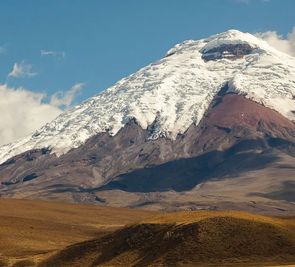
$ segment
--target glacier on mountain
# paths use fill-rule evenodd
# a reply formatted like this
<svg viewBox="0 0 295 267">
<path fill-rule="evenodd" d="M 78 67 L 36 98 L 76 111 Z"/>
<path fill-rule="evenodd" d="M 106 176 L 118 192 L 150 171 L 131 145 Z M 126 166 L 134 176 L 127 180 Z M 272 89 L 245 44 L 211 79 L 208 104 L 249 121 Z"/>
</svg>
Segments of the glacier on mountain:
<svg viewBox="0 0 295 267">
<path fill-rule="evenodd" d="M 78 147 L 93 135 L 102 132 L 108 132 L 113 136 L 131 119 L 135 118 L 138 123 L 142 128 L 146 129 L 157 119 L 155 126 L 149 128 L 152 129 L 150 139 L 164 136 L 175 140 L 177 134 L 182 133 L 193 123 L 198 124 L 215 96 L 226 82 L 229 87 L 229 92 L 240 94 L 258 103 L 275 110 L 295 122 L 295 58 L 278 51 L 262 40 L 248 33 L 244 33 L 234 30 L 229 31 L 196 41 L 190 40 L 177 45 L 168 51 L 165 57 L 141 69 L 135 73 L 119 81 L 108 89 L 65 112 L 49 123 L 31 135 L 12 143 L 0 147 L 0 163 L 20 153 L 36 148 L 50 147 L 55 154 L 59 155 L 65 153 L 72 148 Z M 207 57 L 211 60 L 204 60 L 204 55 L 213 52 L 219 56 Z M 247 48 L 244 54 L 240 51 L 243 46 Z"/>
</svg>

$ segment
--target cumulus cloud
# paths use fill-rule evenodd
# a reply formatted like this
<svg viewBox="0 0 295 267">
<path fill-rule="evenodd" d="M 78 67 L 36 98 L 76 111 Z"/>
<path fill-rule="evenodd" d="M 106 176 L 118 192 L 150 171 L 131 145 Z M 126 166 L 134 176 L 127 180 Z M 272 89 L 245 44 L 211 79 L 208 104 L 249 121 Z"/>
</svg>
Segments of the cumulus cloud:
<svg viewBox="0 0 295 267">
<path fill-rule="evenodd" d="M 31 77 L 37 75 L 37 73 L 32 71 L 32 66 L 31 64 L 27 64 L 23 61 L 20 63 L 15 63 L 12 70 L 8 75 L 8 77 L 20 78 L 23 77 Z"/>
<path fill-rule="evenodd" d="M 64 108 L 68 108 L 70 106 L 77 94 L 78 93 L 80 92 L 84 85 L 83 83 L 78 83 L 73 86 L 67 91 L 65 92 L 61 91 L 57 92 L 53 95 L 52 95 L 50 103 L 53 106 Z"/>
<path fill-rule="evenodd" d="M 295 56 L 295 28 L 294 26 L 292 30 L 290 33 L 289 32 L 285 38 L 283 36 L 279 34 L 275 31 L 269 31 L 255 34 L 257 36 L 268 42 L 269 44 L 279 50 L 288 54 L 292 56 Z"/>
<path fill-rule="evenodd" d="M 52 105 L 43 103 L 45 96 L 44 94 L 36 93 L 27 90 L 23 88 L 11 88 L 6 85 L 0 85 L 0 145 L 8 143 L 19 138 L 27 135 L 53 119 L 62 112 L 62 110 Z"/>
<path fill-rule="evenodd" d="M 43 56 L 50 56 L 60 58 L 64 58 L 65 56 L 65 52 L 63 51 L 54 51 L 46 50 L 42 50 L 40 52 L 42 57 Z"/>
<path fill-rule="evenodd" d="M 63 97 L 61 98 L 52 97 L 50 103 L 45 103 L 46 98 L 46 94 L 38 93 L 22 88 L 12 88 L 5 84 L 0 85 L 0 145 L 12 142 L 20 138 L 30 134 L 47 123 L 51 121 L 64 111 L 61 106 L 69 107 L 75 96 L 75 93 L 82 88 L 79 84 L 73 86 L 68 92 L 60 93 Z M 61 101 L 54 100 L 52 99 L 58 99 Z"/>
</svg>

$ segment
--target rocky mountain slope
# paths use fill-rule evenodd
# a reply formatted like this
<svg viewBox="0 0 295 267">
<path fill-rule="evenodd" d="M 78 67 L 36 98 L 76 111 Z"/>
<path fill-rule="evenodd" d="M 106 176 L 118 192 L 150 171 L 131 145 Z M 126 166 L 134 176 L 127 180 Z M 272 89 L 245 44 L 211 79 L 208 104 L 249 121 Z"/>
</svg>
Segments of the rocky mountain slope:
<svg viewBox="0 0 295 267">
<path fill-rule="evenodd" d="M 141 207 L 155 209 L 241 208 L 264 213 L 295 213 L 294 197 L 295 173 L 295 126 L 293 122 L 295 115 L 295 59 L 276 50 L 252 35 L 232 30 L 198 41 L 188 41 L 176 46 L 167 53 L 166 57 L 121 80 L 112 87 L 68 111 L 30 136 L 0 148 L 0 156 L 2 163 L 0 167 L 0 194 L 4 196 L 55 199 L 120 206 Z"/>
</svg>

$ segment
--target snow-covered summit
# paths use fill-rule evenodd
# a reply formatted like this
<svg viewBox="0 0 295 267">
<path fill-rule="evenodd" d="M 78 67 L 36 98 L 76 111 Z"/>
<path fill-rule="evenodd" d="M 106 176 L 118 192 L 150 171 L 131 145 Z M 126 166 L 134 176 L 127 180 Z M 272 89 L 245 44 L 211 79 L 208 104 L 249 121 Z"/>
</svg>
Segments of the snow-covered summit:
<svg viewBox="0 0 295 267">
<path fill-rule="evenodd" d="M 152 139 L 164 136 L 174 139 L 178 133 L 182 133 L 193 123 L 198 124 L 214 97 L 225 83 L 229 83 L 229 90 L 238 94 L 242 94 L 251 99 L 275 110 L 291 120 L 295 120 L 295 58 L 278 51 L 262 40 L 248 33 L 244 33 L 234 30 L 229 31 L 196 41 L 186 41 L 169 50 L 165 57 L 141 69 L 135 73 L 119 81 L 110 88 L 63 113 L 52 122 L 47 124 L 32 135 L 0 148 L 0 163 L 19 153 L 35 148 L 51 147 L 58 154 L 65 153 L 70 149 L 81 145 L 90 137 L 100 132 L 108 132 L 114 136 L 131 118 L 135 118 L 140 125 L 145 129 L 157 119 L 157 127 L 153 127 L 150 137 Z"/>
<path fill-rule="evenodd" d="M 237 30 L 228 30 L 226 32 L 214 35 L 204 40 L 206 44 L 204 46 L 200 51 L 205 52 L 217 47 L 224 45 L 246 44 L 253 48 L 258 48 L 266 50 L 271 50 L 276 51 L 270 47 L 266 42 L 260 39 L 249 33 L 244 33 Z"/>
<path fill-rule="evenodd" d="M 271 46 L 263 40 L 249 33 L 244 33 L 237 30 L 232 29 L 225 32 L 210 36 L 210 37 L 196 41 L 194 40 L 188 40 L 176 45 L 167 52 L 166 57 L 182 50 L 186 47 L 193 46 L 198 42 L 202 42 L 202 47 L 198 50 L 202 53 L 205 53 L 215 48 L 227 45 L 231 45 L 246 44 L 252 47 L 250 48 L 263 50 L 265 52 L 270 52 L 276 54 L 282 53 Z"/>
</svg>

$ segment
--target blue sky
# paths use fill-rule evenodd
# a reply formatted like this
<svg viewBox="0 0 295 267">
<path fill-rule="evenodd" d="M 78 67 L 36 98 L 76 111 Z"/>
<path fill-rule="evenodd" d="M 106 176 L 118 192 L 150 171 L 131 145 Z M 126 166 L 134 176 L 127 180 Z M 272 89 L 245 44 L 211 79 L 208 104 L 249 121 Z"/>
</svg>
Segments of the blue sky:
<svg viewBox="0 0 295 267">
<path fill-rule="evenodd" d="M 278 46 L 295 53 L 295 15 L 295 0 L 25 0 L 0 0 L 0 113 L 8 115 L 0 121 L 0 144 L 6 143 L 28 134 L 54 118 L 66 108 L 78 103 L 110 86 L 121 78 L 162 57 L 174 45 L 188 39 L 198 39 L 233 28 L 253 33 L 273 31 L 266 36 Z"/>
<path fill-rule="evenodd" d="M 0 56 L 0 83 L 6 83 L 13 87 L 22 86 L 31 90 L 45 92 L 50 95 L 59 90 L 66 90 L 79 81 L 86 84 L 76 99 L 76 103 L 99 92 L 111 85 L 119 79 L 134 72 L 139 68 L 163 56 L 167 50 L 175 44 L 187 39 L 197 39 L 232 28 L 250 32 L 262 32 L 270 30 L 274 30 L 283 35 L 291 31 L 295 23 L 295 0 L 289 0 L 159 0 L 28 0 L 24 1 L 14 0 L 0 0 L 0 7 L 1 12 L 0 21 L 1 28 L 0 45 L 7 51 Z M 38 73 L 32 77 L 14 78 L 6 79 L 15 62 L 23 62 L 31 65 L 31 71 Z M 41 55 L 41 50 L 58 52 L 57 56 L 49 55 Z"/>
</svg>

